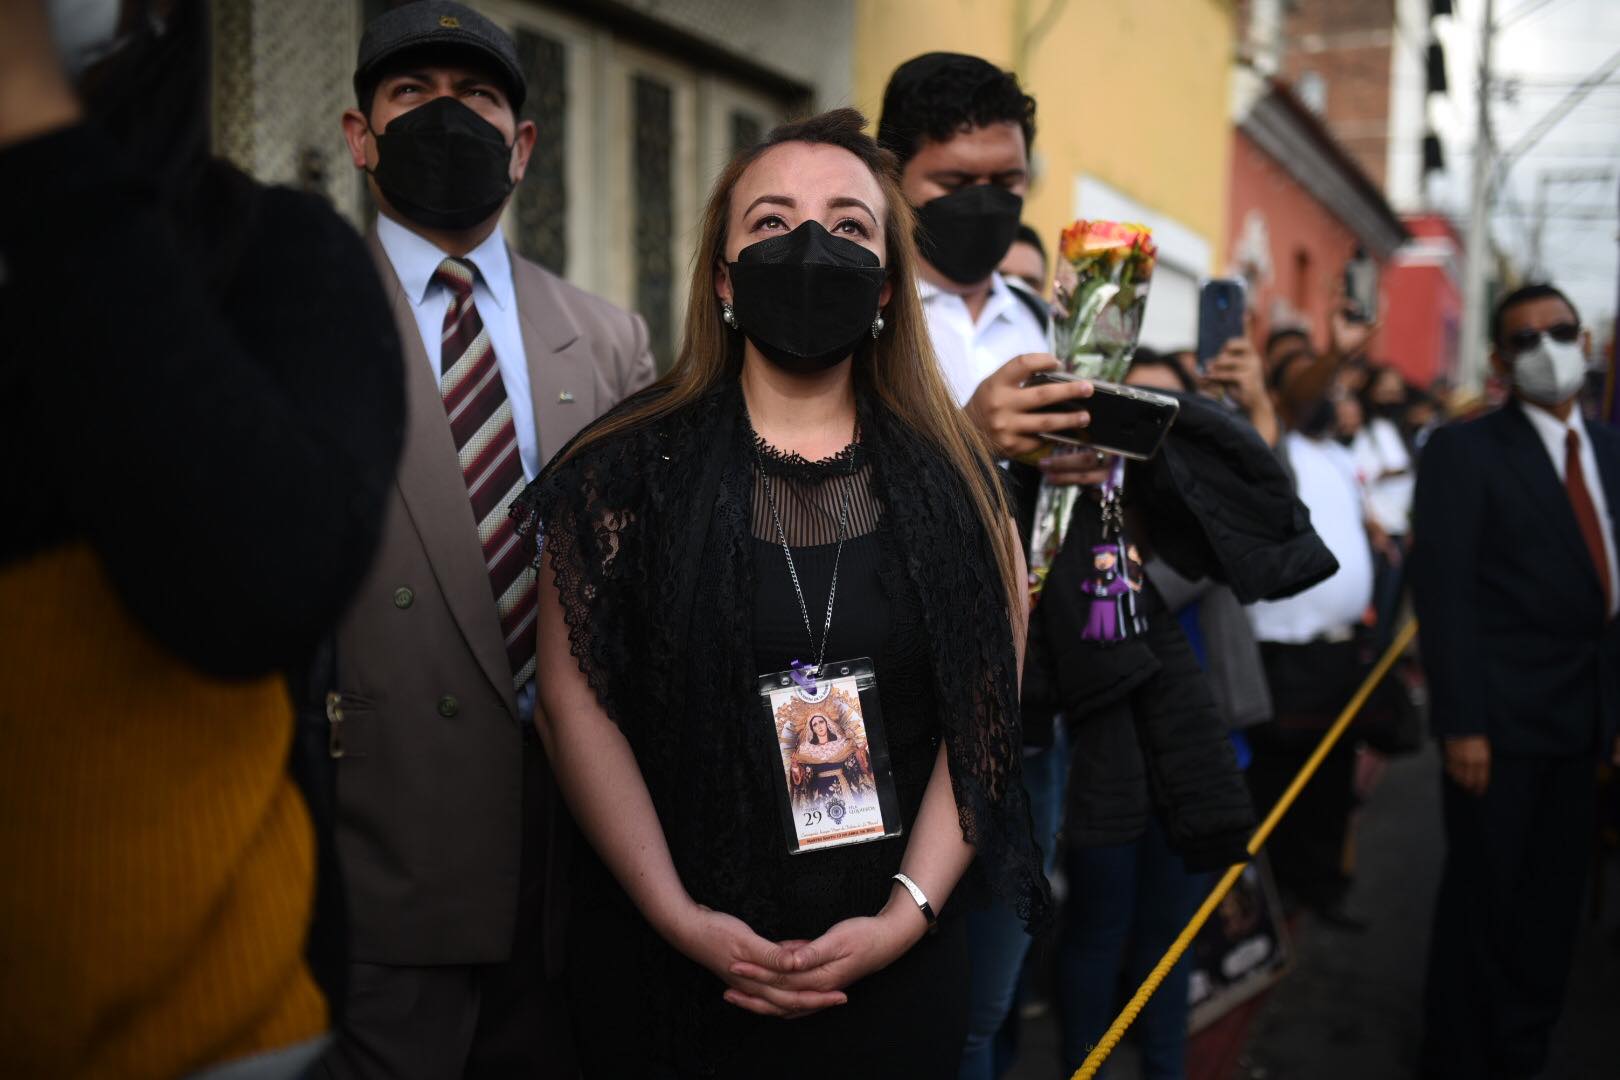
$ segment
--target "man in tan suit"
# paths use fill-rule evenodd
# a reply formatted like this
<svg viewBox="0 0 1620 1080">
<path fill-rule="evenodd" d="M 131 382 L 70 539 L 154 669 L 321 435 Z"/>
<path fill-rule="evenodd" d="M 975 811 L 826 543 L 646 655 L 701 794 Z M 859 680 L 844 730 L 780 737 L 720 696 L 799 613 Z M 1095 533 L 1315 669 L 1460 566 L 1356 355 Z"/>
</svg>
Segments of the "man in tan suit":
<svg viewBox="0 0 1620 1080">
<path fill-rule="evenodd" d="M 511 39 L 462 5 L 429 0 L 391 10 L 367 26 L 355 78 L 359 105 L 342 118 L 354 164 L 364 169 L 381 214 L 369 241 L 404 342 L 408 436 L 376 563 L 337 636 L 338 693 L 327 705 L 337 772 L 336 845 L 349 907 L 349 984 L 340 1038 L 324 1066 L 333 1077 L 573 1076 L 565 1002 L 550 981 L 559 961 L 563 818 L 533 730 L 535 581 L 506 511 L 514 496 L 581 427 L 654 378 L 644 322 L 568 285 L 508 249 L 497 227 L 512 188 L 522 178 L 536 135 L 533 123 L 517 119 L 526 87 Z"/>
</svg>

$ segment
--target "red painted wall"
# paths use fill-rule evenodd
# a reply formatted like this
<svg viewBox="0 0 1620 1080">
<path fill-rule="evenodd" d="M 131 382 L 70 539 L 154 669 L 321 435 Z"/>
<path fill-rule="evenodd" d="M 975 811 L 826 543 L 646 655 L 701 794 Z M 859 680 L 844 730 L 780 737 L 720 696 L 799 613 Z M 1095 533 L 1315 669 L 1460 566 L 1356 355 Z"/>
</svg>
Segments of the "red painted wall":
<svg viewBox="0 0 1620 1080">
<path fill-rule="evenodd" d="M 1262 343 L 1272 326 L 1307 324 L 1319 346 L 1327 342 L 1331 309 L 1342 292 L 1344 266 L 1358 247 L 1354 234 L 1240 129 L 1234 132 L 1234 149 L 1230 190 L 1228 272 L 1250 279 L 1249 305 L 1256 315 L 1257 340 Z M 1373 341 L 1373 355 L 1377 356 L 1380 343 Z"/>
<path fill-rule="evenodd" d="M 1430 259 L 1398 253 L 1392 268 L 1383 275 L 1383 324 L 1380 336 L 1383 347 L 1381 358 L 1393 363 L 1409 383 L 1421 388 L 1429 388 L 1439 379 L 1453 377 L 1462 310 L 1461 292 L 1446 267 Z"/>
</svg>

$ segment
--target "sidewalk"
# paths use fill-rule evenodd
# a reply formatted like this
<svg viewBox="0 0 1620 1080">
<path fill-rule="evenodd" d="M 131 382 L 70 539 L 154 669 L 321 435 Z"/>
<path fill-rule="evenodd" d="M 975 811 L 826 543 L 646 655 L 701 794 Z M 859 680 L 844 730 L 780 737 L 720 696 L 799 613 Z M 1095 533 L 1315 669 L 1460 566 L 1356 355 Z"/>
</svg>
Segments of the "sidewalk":
<svg viewBox="0 0 1620 1080">
<path fill-rule="evenodd" d="M 1307 923 L 1299 934 L 1298 967 L 1267 1002 L 1256 1021 L 1238 1077 L 1247 1080 L 1359 1080 L 1368 1076 L 1399 1080 L 1414 1075 L 1421 1032 L 1422 980 L 1444 840 L 1439 822 L 1439 763 L 1432 747 L 1424 754 L 1391 764 L 1359 819 L 1357 884 L 1349 909 L 1373 923 L 1366 933 L 1352 936 Z M 1592 921 L 1590 903 L 1584 909 L 1564 1015 L 1554 1037 L 1552 1058 L 1542 1080 L 1611 1080 L 1620 1074 L 1620 1055 L 1612 1036 L 1620 1012 L 1620 872 L 1611 861 L 1605 869 L 1607 910 Z"/>
<path fill-rule="evenodd" d="M 1430 921 L 1443 848 L 1439 816 L 1439 764 L 1432 746 L 1425 753 L 1389 764 L 1357 821 L 1357 883 L 1348 908 L 1372 924 L 1364 934 L 1346 934 L 1304 918 L 1295 929 L 1296 968 L 1250 1015 L 1194 1041 L 1188 1077 L 1234 1080 L 1398 1080 L 1413 1076 L 1421 1030 L 1421 997 Z M 1598 922 L 1589 919 L 1590 906 L 1583 908 L 1580 940 L 1563 1019 L 1555 1035 L 1552 1062 L 1543 1080 L 1611 1080 L 1620 1075 L 1620 1053 L 1612 1037 L 1620 1011 L 1620 870 L 1610 861 L 1605 876 L 1606 909 Z M 1056 1025 L 1049 1014 L 1024 1025 L 1025 1052 L 1006 1080 L 1058 1080 Z M 1134 1054 L 1127 1044 L 1119 1049 L 1106 1075 L 1109 1080 L 1139 1080 Z M 1246 1040 L 1230 1028 L 1248 1023 Z"/>
</svg>

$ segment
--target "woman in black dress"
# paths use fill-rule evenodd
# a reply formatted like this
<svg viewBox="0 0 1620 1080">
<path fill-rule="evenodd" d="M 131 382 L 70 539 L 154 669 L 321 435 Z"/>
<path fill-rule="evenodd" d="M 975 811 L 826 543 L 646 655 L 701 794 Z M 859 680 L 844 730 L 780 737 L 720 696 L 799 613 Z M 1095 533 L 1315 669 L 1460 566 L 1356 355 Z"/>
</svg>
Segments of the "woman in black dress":
<svg viewBox="0 0 1620 1080">
<path fill-rule="evenodd" d="M 568 974 L 587 1076 L 954 1076 L 965 1020 L 966 956 L 953 891 L 968 870 L 1038 923 L 1050 904 L 1019 776 L 1017 673 L 1025 619 L 1022 559 L 995 469 L 980 439 L 952 403 L 929 346 L 916 289 L 912 217 L 893 179 L 893 160 L 863 133 L 864 118 L 847 108 L 781 128 L 722 173 L 707 207 L 680 355 L 668 377 L 590 427 L 557 457 L 514 508 L 542 560 L 539 726 L 563 791 L 595 853 L 574 879 Z M 832 710 L 864 744 L 885 807 L 867 842 L 817 845 L 856 833 L 858 800 L 877 797 L 851 787 L 817 794 L 823 832 L 814 842 L 795 832 L 790 772 L 810 714 Z M 877 685 L 839 698 L 827 680 L 869 657 Z M 779 684 L 817 706 L 773 714 L 762 701 Z"/>
</svg>

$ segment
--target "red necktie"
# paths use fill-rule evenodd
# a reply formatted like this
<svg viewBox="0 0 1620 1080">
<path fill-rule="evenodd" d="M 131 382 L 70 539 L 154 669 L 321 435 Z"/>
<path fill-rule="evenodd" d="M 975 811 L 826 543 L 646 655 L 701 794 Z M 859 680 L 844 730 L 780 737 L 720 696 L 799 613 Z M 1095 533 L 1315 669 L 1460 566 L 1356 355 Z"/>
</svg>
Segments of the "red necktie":
<svg viewBox="0 0 1620 1080">
<path fill-rule="evenodd" d="M 1586 483 L 1581 463 L 1579 434 L 1573 429 L 1566 429 L 1566 488 L 1581 532 L 1598 574 L 1605 613 L 1609 610 L 1611 575 L 1597 513 Z"/>
<path fill-rule="evenodd" d="M 519 690 L 533 677 L 536 661 L 537 576 L 525 556 L 508 508 L 525 484 L 511 408 L 490 338 L 473 303 L 474 266 L 463 259 L 445 258 L 433 278 L 448 289 L 452 298 L 444 319 L 441 341 L 441 392 L 481 542 L 515 685 Z"/>
</svg>

